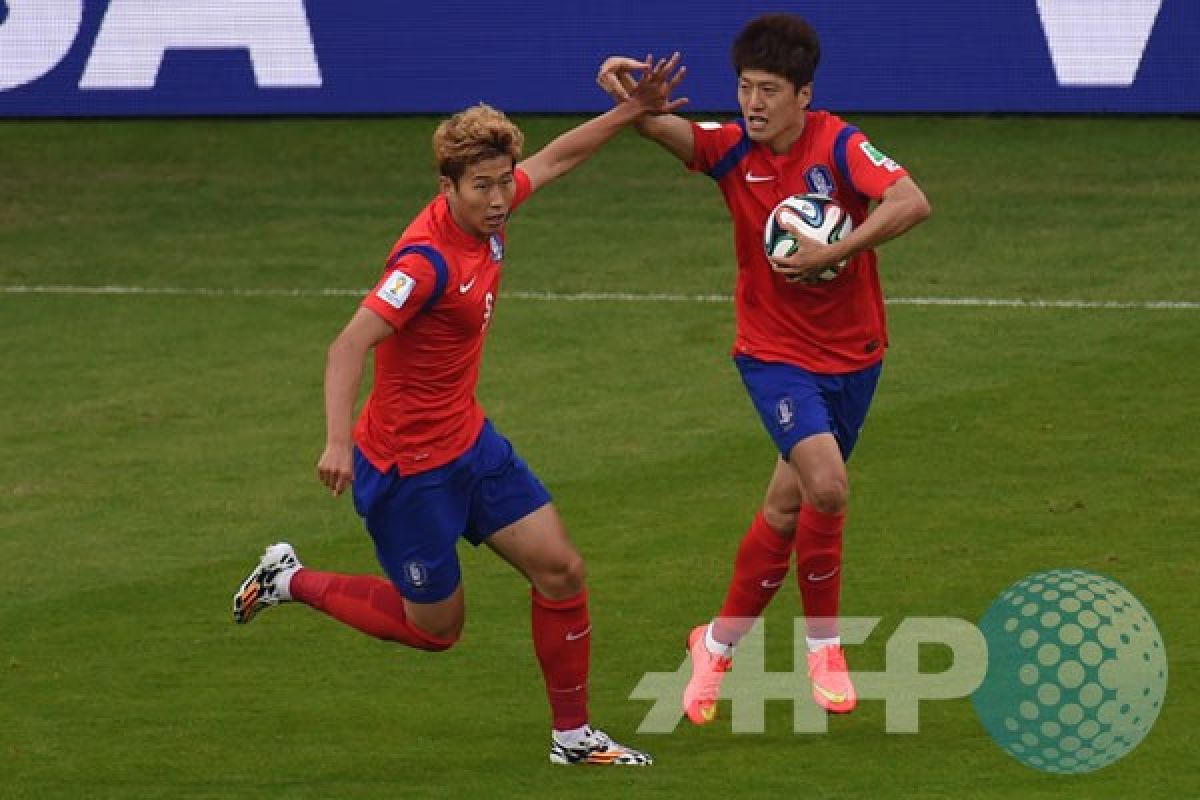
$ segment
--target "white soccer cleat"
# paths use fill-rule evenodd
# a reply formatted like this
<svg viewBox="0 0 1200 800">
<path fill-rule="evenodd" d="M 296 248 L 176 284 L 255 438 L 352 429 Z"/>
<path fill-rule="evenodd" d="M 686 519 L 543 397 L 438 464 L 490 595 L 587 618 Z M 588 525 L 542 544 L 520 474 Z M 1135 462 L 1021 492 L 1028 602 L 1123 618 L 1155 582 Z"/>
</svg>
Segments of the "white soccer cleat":
<svg viewBox="0 0 1200 800">
<path fill-rule="evenodd" d="M 601 765 L 624 766 L 647 766 L 653 764 L 653 759 L 649 754 L 635 750 L 615 742 L 603 731 L 589 727 L 586 734 L 577 742 L 571 745 L 561 745 L 553 735 L 549 757 L 551 763 L 562 765 Z"/>
<path fill-rule="evenodd" d="M 233 597 L 232 610 L 235 623 L 244 624 L 250 622 L 261 609 L 277 605 L 291 599 L 282 589 L 283 585 L 290 582 L 291 575 L 302 566 L 292 546 L 286 542 L 278 542 L 268 547 L 257 565 L 242 583 Z"/>
</svg>

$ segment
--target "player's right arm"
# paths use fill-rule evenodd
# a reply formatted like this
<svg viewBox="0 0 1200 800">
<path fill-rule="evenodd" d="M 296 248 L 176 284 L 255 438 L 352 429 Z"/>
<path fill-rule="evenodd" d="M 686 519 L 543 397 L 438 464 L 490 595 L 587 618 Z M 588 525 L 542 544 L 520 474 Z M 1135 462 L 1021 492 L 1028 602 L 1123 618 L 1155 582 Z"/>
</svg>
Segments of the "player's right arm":
<svg viewBox="0 0 1200 800">
<path fill-rule="evenodd" d="M 361 385 L 366 355 L 375 345 L 394 332 L 390 323 L 369 308 L 359 308 L 350 321 L 329 347 L 324 378 L 324 390 L 326 421 L 326 445 L 318 463 L 318 476 L 322 483 L 336 496 L 341 494 L 353 480 L 352 434 L 355 416 L 355 407 Z"/>
<path fill-rule="evenodd" d="M 433 265 L 424 258 L 409 254 L 394 261 L 328 350 L 324 383 L 326 422 L 326 445 L 318 463 L 318 478 L 335 496 L 341 494 L 353 481 L 353 432 L 356 405 L 368 352 L 387 337 L 405 327 L 433 297 L 439 282 Z"/>
<path fill-rule="evenodd" d="M 657 143 L 685 164 L 690 164 L 694 157 L 694 136 L 691 122 L 674 114 L 665 113 L 642 116 L 634 125 L 639 134 Z M 645 62 L 622 56 L 612 56 L 605 60 L 601 66 L 596 78 L 598 85 L 618 103 L 628 101 L 630 91 L 637 85 L 632 73 L 645 69 Z"/>
</svg>

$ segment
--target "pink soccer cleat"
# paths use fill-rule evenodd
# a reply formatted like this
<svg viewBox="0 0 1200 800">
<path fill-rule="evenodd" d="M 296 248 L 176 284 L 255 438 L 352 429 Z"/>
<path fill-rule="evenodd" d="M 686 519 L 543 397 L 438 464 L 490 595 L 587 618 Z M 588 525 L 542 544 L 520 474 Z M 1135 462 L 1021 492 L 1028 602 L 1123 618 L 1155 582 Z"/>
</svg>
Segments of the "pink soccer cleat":
<svg viewBox="0 0 1200 800">
<path fill-rule="evenodd" d="M 815 703 L 830 713 L 850 713 L 857 705 L 857 696 L 850 678 L 848 668 L 842 648 L 836 645 L 828 645 L 808 654 L 808 672 L 812 685 L 812 693 Z"/>
<path fill-rule="evenodd" d="M 683 697 L 683 707 L 689 719 L 696 725 L 705 725 L 717 717 L 717 702 L 724 674 L 729 671 L 732 665 L 732 658 L 712 654 L 705 645 L 707 625 L 700 625 L 693 629 L 688 638 L 688 647 L 692 661 L 692 676 L 685 689 Z"/>
</svg>

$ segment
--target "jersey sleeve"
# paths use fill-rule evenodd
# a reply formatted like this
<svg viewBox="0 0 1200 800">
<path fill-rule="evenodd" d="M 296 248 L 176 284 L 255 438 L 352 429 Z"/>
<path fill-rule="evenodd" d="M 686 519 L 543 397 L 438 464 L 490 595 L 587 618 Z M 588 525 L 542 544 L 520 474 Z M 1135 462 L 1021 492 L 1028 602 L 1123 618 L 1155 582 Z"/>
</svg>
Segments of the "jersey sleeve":
<svg viewBox="0 0 1200 800">
<path fill-rule="evenodd" d="M 419 313 L 434 294 L 437 284 L 436 269 L 423 257 L 413 252 L 400 258 L 384 275 L 362 302 L 361 307 L 368 309 L 379 315 L 395 329 L 400 330 L 415 316 Z"/>
<path fill-rule="evenodd" d="M 842 152 L 835 152 L 835 160 L 858 192 L 876 201 L 880 200 L 884 192 L 897 181 L 909 175 L 907 170 L 877 148 L 859 131 L 854 131 L 835 147 Z"/>
<path fill-rule="evenodd" d="M 744 130 L 735 122 L 723 123 L 711 122 L 692 122 L 693 142 L 693 158 L 686 166 L 691 171 L 710 173 L 742 141 Z"/>
<path fill-rule="evenodd" d="M 518 208 L 533 194 L 534 190 L 531 179 L 525 171 L 518 166 L 514 170 L 514 178 L 516 185 L 516 191 L 510 211 L 514 211 Z"/>
</svg>

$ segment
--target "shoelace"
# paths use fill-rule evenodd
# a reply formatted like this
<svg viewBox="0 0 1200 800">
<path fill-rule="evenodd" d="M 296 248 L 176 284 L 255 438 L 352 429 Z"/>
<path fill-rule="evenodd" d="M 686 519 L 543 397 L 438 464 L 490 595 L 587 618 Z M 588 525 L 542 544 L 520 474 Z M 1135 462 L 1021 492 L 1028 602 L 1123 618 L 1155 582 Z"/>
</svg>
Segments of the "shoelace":
<svg viewBox="0 0 1200 800">
<path fill-rule="evenodd" d="M 719 695 L 722 675 L 730 670 L 732 663 L 732 659 L 710 654 L 709 667 L 701 683 L 701 690 L 698 694 L 700 699 L 707 701 L 711 700 L 715 701 Z"/>
<path fill-rule="evenodd" d="M 828 673 L 848 673 L 848 666 L 845 660 L 844 654 L 841 649 L 833 646 L 825 646 L 814 653 L 814 663 L 809 670 L 810 676 L 819 667 L 823 667 Z"/>
</svg>

